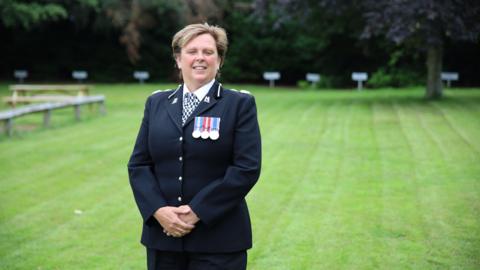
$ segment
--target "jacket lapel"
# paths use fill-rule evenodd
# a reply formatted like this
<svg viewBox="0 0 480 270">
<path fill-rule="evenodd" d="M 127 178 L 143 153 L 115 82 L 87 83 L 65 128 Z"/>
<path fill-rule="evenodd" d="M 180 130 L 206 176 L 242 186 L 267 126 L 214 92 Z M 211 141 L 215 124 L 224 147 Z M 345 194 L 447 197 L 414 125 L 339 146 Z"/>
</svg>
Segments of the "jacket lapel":
<svg viewBox="0 0 480 270">
<path fill-rule="evenodd" d="M 181 120 L 182 114 L 183 92 L 183 86 L 179 86 L 176 91 L 170 95 L 166 101 L 165 107 L 166 107 L 169 115 L 171 119 L 180 132 L 181 130 L 182 132 Z"/>
<path fill-rule="evenodd" d="M 199 104 L 193 112 L 188 118 L 186 121 L 184 126 L 187 126 L 192 119 L 193 119 L 197 116 L 198 116 L 212 107 L 217 103 L 217 99 L 219 98 L 218 92 L 220 91 L 221 86 L 216 80 L 215 83 L 214 83 L 205 97 Z"/>
</svg>

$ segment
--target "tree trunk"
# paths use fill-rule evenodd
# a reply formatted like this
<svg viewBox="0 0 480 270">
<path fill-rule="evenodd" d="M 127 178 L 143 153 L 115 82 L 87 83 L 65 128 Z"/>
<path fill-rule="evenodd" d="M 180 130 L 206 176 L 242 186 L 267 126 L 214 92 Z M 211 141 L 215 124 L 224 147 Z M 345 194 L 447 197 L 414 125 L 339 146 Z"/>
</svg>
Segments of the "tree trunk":
<svg viewBox="0 0 480 270">
<path fill-rule="evenodd" d="M 427 80 L 426 99 L 438 99 L 442 97 L 442 92 L 443 88 L 441 79 L 442 63 L 443 51 L 441 46 L 429 46 L 427 54 Z"/>
</svg>

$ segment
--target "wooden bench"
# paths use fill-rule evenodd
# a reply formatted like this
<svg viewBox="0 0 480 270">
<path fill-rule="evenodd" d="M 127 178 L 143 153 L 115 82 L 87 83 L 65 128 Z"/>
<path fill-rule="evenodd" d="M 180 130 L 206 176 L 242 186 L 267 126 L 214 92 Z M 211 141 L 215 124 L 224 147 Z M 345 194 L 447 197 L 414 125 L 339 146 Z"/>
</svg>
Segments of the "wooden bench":
<svg viewBox="0 0 480 270">
<path fill-rule="evenodd" d="M 5 129 L 8 136 L 11 136 L 13 133 L 13 122 L 14 118 L 33 113 L 42 112 L 44 113 L 44 126 L 47 127 L 50 125 L 51 111 L 57 109 L 73 106 L 75 109 L 75 119 L 79 121 L 81 112 L 80 107 L 81 105 L 88 104 L 98 103 L 99 105 L 100 112 L 103 116 L 106 113 L 105 108 L 105 97 L 102 95 L 98 95 L 96 96 L 91 96 L 79 97 L 72 99 L 68 101 L 60 102 L 53 102 L 34 104 L 29 105 L 11 109 L 10 110 L 0 111 L 0 121 L 5 121 Z"/>
<path fill-rule="evenodd" d="M 12 95 L 9 97 L 5 97 L 2 99 L 13 107 L 15 107 L 17 103 L 23 103 L 48 102 L 57 102 L 70 101 L 75 98 L 78 97 L 88 96 L 90 87 L 89 85 L 43 85 L 21 84 L 11 85 L 10 90 L 12 91 Z M 57 94 L 54 95 L 50 94 L 56 92 Z"/>
</svg>

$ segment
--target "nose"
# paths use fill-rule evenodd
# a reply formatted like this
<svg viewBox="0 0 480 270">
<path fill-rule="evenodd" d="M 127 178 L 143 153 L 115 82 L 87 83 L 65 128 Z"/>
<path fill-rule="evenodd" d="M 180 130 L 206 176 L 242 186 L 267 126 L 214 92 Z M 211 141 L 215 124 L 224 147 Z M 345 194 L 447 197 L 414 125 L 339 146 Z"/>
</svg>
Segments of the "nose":
<svg viewBox="0 0 480 270">
<path fill-rule="evenodd" d="M 205 56 L 204 53 L 200 52 L 196 55 L 196 59 L 195 60 L 199 61 L 204 60 Z"/>
</svg>

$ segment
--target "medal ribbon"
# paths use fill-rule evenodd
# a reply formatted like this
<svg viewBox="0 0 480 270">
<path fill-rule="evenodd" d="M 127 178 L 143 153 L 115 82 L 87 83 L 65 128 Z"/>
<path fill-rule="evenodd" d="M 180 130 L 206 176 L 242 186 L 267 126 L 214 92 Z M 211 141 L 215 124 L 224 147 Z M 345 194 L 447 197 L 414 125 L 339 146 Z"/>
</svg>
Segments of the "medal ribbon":
<svg viewBox="0 0 480 270">
<path fill-rule="evenodd" d="M 201 131 L 203 131 L 201 132 L 206 131 L 207 125 L 207 117 L 202 117 L 202 126 Z"/>
<path fill-rule="evenodd" d="M 207 122 L 206 131 L 209 132 L 211 131 L 211 123 L 212 117 L 206 117 Z"/>
<path fill-rule="evenodd" d="M 216 117 L 213 117 L 212 130 L 213 131 L 219 131 L 219 126 L 220 118 Z"/>
<path fill-rule="evenodd" d="M 194 131 L 199 130 L 197 131 L 201 131 L 202 125 L 202 123 L 203 117 L 195 117 L 194 127 Z"/>
</svg>

